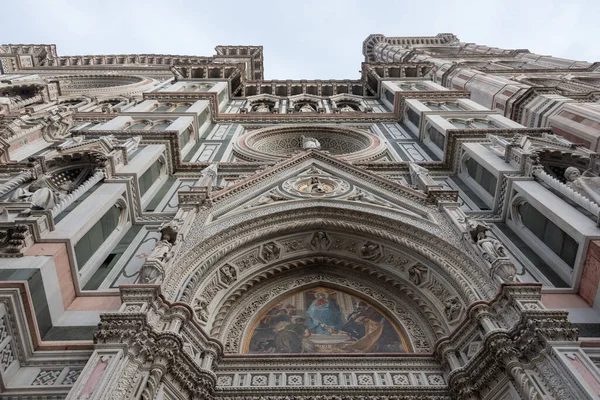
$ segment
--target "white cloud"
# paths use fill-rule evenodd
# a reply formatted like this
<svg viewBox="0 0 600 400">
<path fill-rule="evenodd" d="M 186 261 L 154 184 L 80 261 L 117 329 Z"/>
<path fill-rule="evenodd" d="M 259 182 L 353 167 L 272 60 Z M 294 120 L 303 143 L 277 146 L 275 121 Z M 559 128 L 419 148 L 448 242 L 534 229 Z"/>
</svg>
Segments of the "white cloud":
<svg viewBox="0 0 600 400">
<path fill-rule="evenodd" d="M 385 2 L 314 0 L 292 1 L 223 1 L 217 2 L 138 0 L 73 1 L 65 0 L 43 1 L 24 0 L 4 4 L 2 11 L 5 16 L 0 32 L 3 43 L 56 43 L 59 55 L 123 53 L 160 53 L 194 55 L 212 55 L 217 44 L 242 44 L 263 45 L 265 54 L 265 78 L 270 79 L 355 79 L 359 77 L 362 41 L 371 33 L 381 33 L 390 36 L 434 35 L 440 32 L 453 32 L 463 41 L 507 48 L 527 48 L 533 52 L 586 61 L 600 60 L 599 31 L 595 16 L 600 14 L 600 2 L 593 0 L 573 0 L 569 3 L 545 0 L 466 1 L 395 1 Z"/>
</svg>

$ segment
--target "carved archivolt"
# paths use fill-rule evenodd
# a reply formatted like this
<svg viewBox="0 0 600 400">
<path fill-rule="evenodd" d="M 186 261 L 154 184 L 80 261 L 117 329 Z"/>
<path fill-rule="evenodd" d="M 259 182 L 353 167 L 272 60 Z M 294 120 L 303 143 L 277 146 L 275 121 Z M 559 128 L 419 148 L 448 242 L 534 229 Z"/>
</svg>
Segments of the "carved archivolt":
<svg viewBox="0 0 600 400">
<path fill-rule="evenodd" d="M 428 330 L 435 332 L 437 337 L 447 334 L 449 326 L 455 324 L 464 314 L 464 306 L 457 293 L 447 282 L 447 277 L 439 274 L 412 257 L 392 249 L 385 244 L 374 243 L 357 236 L 349 236 L 339 232 L 319 231 L 315 233 L 307 233 L 282 237 L 250 249 L 244 248 L 232 254 L 224 265 L 228 267 L 236 266 L 239 278 L 234 285 L 223 284 L 219 271 L 225 267 L 215 268 L 208 272 L 201 287 L 194 292 L 190 287 L 189 293 L 196 299 L 201 298 L 213 303 L 209 326 L 213 335 L 217 335 L 219 330 L 230 311 L 242 297 L 256 286 L 266 281 L 278 278 L 283 273 L 305 269 L 307 274 L 325 267 L 333 268 L 340 273 L 353 276 L 360 275 L 369 280 L 373 287 L 388 285 L 402 303 L 411 303 L 423 315 L 429 326 Z M 413 275 L 415 269 L 423 271 L 418 280 Z M 451 314 L 447 308 L 449 302 L 453 305 Z M 189 301 L 190 296 L 185 296 L 182 300 Z"/>
<path fill-rule="evenodd" d="M 175 295 L 176 300 L 190 302 L 208 273 L 217 266 L 221 265 L 242 248 L 249 249 L 263 243 L 292 233 L 305 232 L 333 231 L 351 233 L 364 239 L 384 243 L 391 248 L 397 248 L 417 259 L 422 260 L 445 277 L 465 304 L 491 297 L 494 290 L 490 278 L 463 252 L 435 234 L 434 230 L 428 231 L 409 224 L 367 213 L 327 207 L 316 207 L 292 213 L 284 212 L 258 217 L 220 232 L 211 237 L 201 239 L 200 244 L 174 263 L 165 281 L 165 288 L 167 293 L 178 290 L 179 294 Z"/>
<path fill-rule="evenodd" d="M 220 339 L 224 344 L 226 352 L 236 353 L 241 350 L 240 346 L 252 322 L 256 317 L 261 309 L 280 298 L 287 293 L 293 292 L 303 288 L 318 285 L 325 285 L 334 288 L 342 288 L 374 303 L 395 319 L 397 324 L 401 326 L 410 342 L 410 352 L 425 353 L 431 352 L 433 342 L 441 335 L 433 336 L 431 334 L 435 328 L 428 323 L 426 317 L 412 306 L 410 299 L 400 300 L 398 294 L 392 294 L 384 289 L 385 285 L 376 286 L 371 282 L 356 278 L 348 278 L 334 268 L 325 268 L 321 267 L 313 273 L 301 270 L 286 274 L 280 279 L 267 280 L 264 284 L 258 285 L 255 289 L 240 297 L 220 328 L 215 327 L 211 335 Z"/>
</svg>

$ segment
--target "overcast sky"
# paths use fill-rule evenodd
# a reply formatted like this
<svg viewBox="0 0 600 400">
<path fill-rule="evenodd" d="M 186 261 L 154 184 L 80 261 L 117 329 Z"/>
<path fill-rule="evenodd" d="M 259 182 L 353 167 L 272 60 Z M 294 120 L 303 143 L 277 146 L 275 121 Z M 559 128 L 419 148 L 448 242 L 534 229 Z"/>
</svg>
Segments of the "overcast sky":
<svg viewBox="0 0 600 400">
<path fill-rule="evenodd" d="M 3 16 L 0 26 L 0 43 L 56 44 L 59 55 L 154 53 L 209 56 L 214 54 L 215 45 L 264 45 L 265 79 L 355 79 L 359 77 L 362 41 L 370 34 L 379 33 L 389 36 L 416 36 L 450 32 L 455 34 L 463 41 L 505 48 L 526 48 L 535 53 L 587 61 L 600 61 L 600 0 L 500 0 L 494 1 L 474 0 L 346 1 L 320 0 L 237 1 L 123 0 L 47 0 L 39 1 L 17 0 L 0 0 L 0 12 Z"/>
</svg>

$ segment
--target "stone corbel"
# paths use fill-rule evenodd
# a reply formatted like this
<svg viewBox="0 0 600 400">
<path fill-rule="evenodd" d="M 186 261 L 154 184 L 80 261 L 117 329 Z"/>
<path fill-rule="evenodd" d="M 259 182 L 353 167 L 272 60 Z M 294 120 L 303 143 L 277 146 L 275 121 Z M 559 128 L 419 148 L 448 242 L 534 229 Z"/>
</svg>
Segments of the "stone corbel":
<svg viewBox="0 0 600 400">
<path fill-rule="evenodd" d="M 535 170 L 541 166 L 539 162 L 539 155 L 536 151 L 528 154 L 520 154 L 521 160 L 521 165 L 520 165 L 523 175 L 528 177 L 532 177 Z"/>
<path fill-rule="evenodd" d="M 21 257 L 26 249 L 31 246 L 34 242 L 30 227 L 24 224 L 16 224 L 12 226 L 0 228 L 0 257 Z"/>
<path fill-rule="evenodd" d="M 159 260 L 153 259 L 147 259 L 141 267 L 139 276 L 138 283 L 143 284 L 158 284 L 164 280 L 165 270 L 164 263 Z"/>
<path fill-rule="evenodd" d="M 431 190 L 441 190 L 443 186 L 439 184 L 432 179 L 429 174 L 429 170 L 413 162 L 409 162 L 409 172 L 410 170 L 411 183 L 419 189 L 427 193 Z"/>
</svg>

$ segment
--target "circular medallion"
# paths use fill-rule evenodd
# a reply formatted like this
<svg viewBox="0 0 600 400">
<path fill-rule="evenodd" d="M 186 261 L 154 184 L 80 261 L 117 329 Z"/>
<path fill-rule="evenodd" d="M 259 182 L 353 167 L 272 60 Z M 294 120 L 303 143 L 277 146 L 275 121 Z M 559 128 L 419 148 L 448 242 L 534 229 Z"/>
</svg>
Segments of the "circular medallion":
<svg viewBox="0 0 600 400">
<path fill-rule="evenodd" d="M 350 184 L 344 180 L 335 177 L 324 175 L 309 174 L 289 179 L 283 183 L 282 187 L 284 191 L 294 196 L 305 197 L 332 197 L 342 195 L 346 193 L 350 190 Z"/>
<path fill-rule="evenodd" d="M 283 158 L 288 157 L 308 149 L 317 149 L 349 161 L 374 160 L 383 156 L 386 150 L 385 145 L 376 135 L 364 130 L 345 127 L 317 126 L 280 126 L 276 127 L 263 128 L 247 132 L 238 138 L 234 143 L 234 155 L 241 160 L 252 161 L 277 161 Z"/>
</svg>

